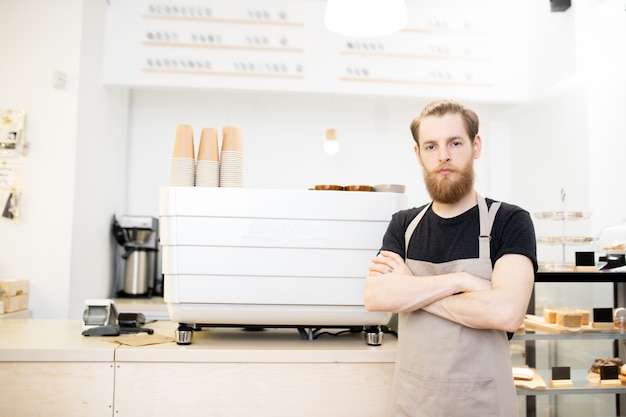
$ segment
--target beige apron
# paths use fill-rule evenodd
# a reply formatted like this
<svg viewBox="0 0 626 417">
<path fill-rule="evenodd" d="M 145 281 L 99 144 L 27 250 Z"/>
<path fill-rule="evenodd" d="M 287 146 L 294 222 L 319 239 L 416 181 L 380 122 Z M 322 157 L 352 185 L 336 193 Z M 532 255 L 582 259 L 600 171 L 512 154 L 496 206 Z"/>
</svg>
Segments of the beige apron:
<svg viewBox="0 0 626 417">
<path fill-rule="evenodd" d="M 505 417 L 517 416 L 517 401 L 512 372 L 508 339 L 505 331 L 472 329 L 438 317 L 421 310 L 398 314 L 398 349 L 392 395 L 388 417 L 452 417 L 456 416 Z M 494 202 L 489 211 L 484 199 L 477 195 L 480 220 L 479 259 L 464 259 L 438 264 L 407 259 L 406 263 L 414 275 L 437 275 L 457 271 L 465 271 L 486 279 L 491 280 L 492 268 L 490 256 L 490 235 L 493 221 L 501 203 Z M 427 205 L 409 225 L 405 234 L 405 251 L 407 255 L 410 238 L 429 207 Z"/>
</svg>

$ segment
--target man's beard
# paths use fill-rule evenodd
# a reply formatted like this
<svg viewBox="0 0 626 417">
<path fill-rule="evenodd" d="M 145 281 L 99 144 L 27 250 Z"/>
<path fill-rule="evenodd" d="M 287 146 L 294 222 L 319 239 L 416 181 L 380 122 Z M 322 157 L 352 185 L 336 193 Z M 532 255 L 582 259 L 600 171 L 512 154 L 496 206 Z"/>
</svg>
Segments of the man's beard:
<svg viewBox="0 0 626 417">
<path fill-rule="evenodd" d="M 425 169 L 424 171 L 424 178 L 426 187 L 433 201 L 440 202 L 446 204 L 453 204 L 457 202 L 473 189 L 474 179 L 474 174 L 473 165 L 469 164 L 464 170 L 454 171 L 453 176 L 458 177 L 454 179 L 449 176 L 439 178 L 438 171 L 428 173 Z"/>
</svg>

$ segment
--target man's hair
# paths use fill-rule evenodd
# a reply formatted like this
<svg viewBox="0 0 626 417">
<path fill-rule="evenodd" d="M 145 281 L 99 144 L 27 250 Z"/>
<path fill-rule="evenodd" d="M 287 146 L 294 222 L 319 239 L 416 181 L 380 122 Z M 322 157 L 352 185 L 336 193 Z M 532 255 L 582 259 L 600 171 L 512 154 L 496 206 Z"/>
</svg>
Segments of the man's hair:
<svg viewBox="0 0 626 417">
<path fill-rule="evenodd" d="M 477 114 L 473 111 L 462 106 L 461 104 L 451 100 L 440 100 L 429 103 L 423 110 L 422 113 L 411 122 L 410 128 L 413 138 L 419 147 L 419 127 L 424 118 L 432 116 L 440 117 L 449 114 L 459 114 L 463 119 L 466 131 L 472 143 L 479 130 L 479 120 Z"/>
</svg>

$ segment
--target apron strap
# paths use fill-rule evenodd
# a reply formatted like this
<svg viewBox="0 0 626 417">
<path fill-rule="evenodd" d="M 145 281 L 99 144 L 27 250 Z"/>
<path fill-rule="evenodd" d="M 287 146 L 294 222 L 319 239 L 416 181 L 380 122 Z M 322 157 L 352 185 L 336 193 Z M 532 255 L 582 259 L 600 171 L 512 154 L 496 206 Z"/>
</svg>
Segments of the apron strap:
<svg viewBox="0 0 626 417">
<path fill-rule="evenodd" d="M 490 244 L 492 227 L 495 220 L 495 216 L 501 205 L 501 202 L 493 202 L 489 210 L 487 207 L 486 200 L 477 193 L 477 197 L 479 212 L 480 224 L 479 247 L 479 258 L 490 259 Z M 405 232 L 405 259 L 408 254 L 408 248 L 410 239 L 418 224 L 432 204 L 431 202 L 421 210 L 418 214 L 410 223 Z"/>
<path fill-rule="evenodd" d="M 501 202 L 493 202 L 490 208 L 488 209 L 485 199 L 477 193 L 477 198 L 479 211 L 480 221 L 479 248 L 479 258 L 486 259 L 490 259 L 490 248 L 491 232 L 495 217 L 497 212 L 501 206 Z"/>
<path fill-rule="evenodd" d="M 418 224 L 424 216 L 426 212 L 432 204 L 432 202 L 425 206 L 424 208 L 410 223 L 405 232 L 405 260 L 408 256 L 408 252 L 409 242 L 412 235 Z"/>
</svg>

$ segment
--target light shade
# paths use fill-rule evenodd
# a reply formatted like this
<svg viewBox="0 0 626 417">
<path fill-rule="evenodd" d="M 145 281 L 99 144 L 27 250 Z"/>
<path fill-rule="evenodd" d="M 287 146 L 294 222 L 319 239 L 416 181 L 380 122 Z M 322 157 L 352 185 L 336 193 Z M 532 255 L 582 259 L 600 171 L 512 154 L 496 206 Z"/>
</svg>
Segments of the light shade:
<svg viewBox="0 0 626 417">
<path fill-rule="evenodd" d="M 328 0 L 325 13 L 325 25 L 331 31 L 344 36 L 362 37 L 379 36 L 397 32 L 404 28 L 407 22 L 407 13 L 405 0 Z"/>
<path fill-rule="evenodd" d="M 335 129 L 326 129 L 326 139 L 323 145 L 324 152 L 329 155 L 335 155 L 339 150 L 339 144 L 336 138 L 336 133 Z"/>
</svg>

